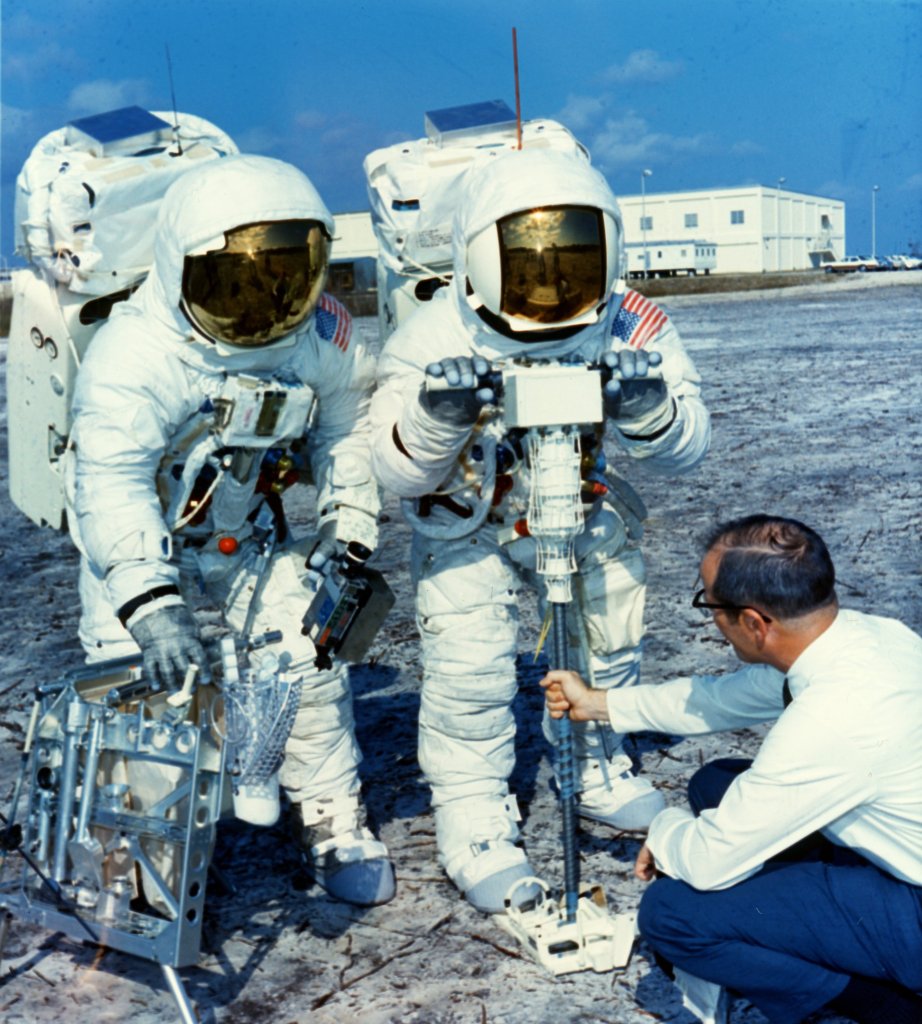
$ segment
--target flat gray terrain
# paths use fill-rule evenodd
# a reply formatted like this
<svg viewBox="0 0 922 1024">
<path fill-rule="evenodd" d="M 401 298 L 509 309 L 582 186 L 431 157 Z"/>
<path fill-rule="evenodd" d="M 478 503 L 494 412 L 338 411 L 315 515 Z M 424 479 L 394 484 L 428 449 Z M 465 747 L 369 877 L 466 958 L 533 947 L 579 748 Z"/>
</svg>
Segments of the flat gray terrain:
<svg viewBox="0 0 922 1024">
<path fill-rule="evenodd" d="M 702 375 L 714 426 L 712 452 L 698 472 L 678 480 L 626 470 L 650 507 L 645 544 L 650 571 L 644 677 L 651 683 L 694 672 L 731 670 L 735 662 L 713 627 L 690 607 L 701 534 L 718 520 L 760 510 L 800 517 L 824 534 L 837 565 L 843 604 L 902 619 L 922 631 L 919 596 L 922 525 L 922 332 L 922 272 L 854 276 L 821 286 L 742 294 L 679 296 L 658 300 L 675 320 Z M 398 896 L 389 906 L 363 911 L 337 904 L 306 883 L 285 832 L 228 822 L 220 827 L 214 862 L 238 891 L 209 895 L 201 965 L 181 972 L 193 1000 L 224 1024 L 404 1024 L 529 1024 L 533 1023 L 690 1024 L 692 1019 L 641 943 L 624 973 L 548 976 L 495 922 L 467 907 L 438 867 L 427 789 L 415 759 L 415 726 L 419 697 L 418 647 L 405 568 L 408 534 L 395 503 L 388 502 L 381 565 L 399 596 L 367 663 L 352 670 L 367 803 L 398 868 Z M 0 810 L 7 810 L 34 687 L 80 665 L 76 555 L 67 538 L 33 526 L 8 502 L 6 462 L 0 466 L 0 546 L 4 612 L 0 651 Z M 156 965 L 14 922 L 0 973 L 0 1020 L 8 1024 L 91 1021 L 95 1024 L 163 1024 L 177 1020 L 176 1008 Z M 558 814 L 550 784 L 550 754 L 540 732 L 542 667 L 531 662 L 536 633 L 533 612 L 523 636 L 517 715 L 519 754 L 513 783 L 525 816 L 524 832 L 533 865 L 553 886 L 562 883 Z M 684 782 L 699 764 L 714 756 L 751 755 L 760 741 L 756 730 L 696 739 L 643 735 L 633 739 L 632 754 L 672 805 L 684 802 Z M 602 884 L 615 908 L 632 909 L 643 891 L 630 872 L 641 838 L 586 824 L 580 834 L 582 878 Z M 741 1000 L 733 1007 L 732 1024 L 765 1024 L 759 1012 Z M 374 343 L 377 323 L 363 318 L 358 327 Z M 0 412 L 5 454 L 6 400 Z"/>
</svg>

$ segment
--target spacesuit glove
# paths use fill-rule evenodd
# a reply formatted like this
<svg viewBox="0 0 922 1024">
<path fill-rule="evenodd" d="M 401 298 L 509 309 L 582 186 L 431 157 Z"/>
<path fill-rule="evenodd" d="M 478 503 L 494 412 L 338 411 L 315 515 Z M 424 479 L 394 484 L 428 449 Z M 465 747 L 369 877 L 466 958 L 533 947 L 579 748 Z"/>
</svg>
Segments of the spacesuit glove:
<svg viewBox="0 0 922 1024">
<path fill-rule="evenodd" d="M 182 686 L 189 664 L 195 664 L 199 669 L 198 678 L 203 681 L 211 680 L 207 656 L 201 641 L 198 628 L 190 612 L 184 604 L 174 604 L 151 611 L 137 620 L 129 619 L 127 625 L 128 630 L 140 649 L 146 678 L 157 689 L 177 690 Z"/>
<path fill-rule="evenodd" d="M 324 578 L 334 571 L 335 567 L 341 562 L 345 551 L 345 543 L 336 540 L 336 521 L 328 521 L 321 527 L 319 538 L 309 554 L 305 563 L 307 584 L 315 591 L 319 589 Z"/>
<path fill-rule="evenodd" d="M 662 361 L 661 353 L 647 353 L 642 350 L 625 349 L 617 352 L 608 352 L 603 355 L 602 362 L 613 374 L 603 387 L 603 399 L 606 414 L 615 421 L 636 421 L 670 400 L 666 383 L 656 370 Z M 651 370 L 655 372 L 656 376 L 650 376 Z"/>
<path fill-rule="evenodd" d="M 430 364 L 426 367 L 426 378 L 420 393 L 420 403 L 432 417 L 451 425 L 461 427 L 473 427 L 477 420 L 482 406 L 495 400 L 495 393 L 491 387 L 483 384 L 483 378 L 490 373 L 491 367 L 487 360 L 480 356 L 447 358 Z"/>
</svg>

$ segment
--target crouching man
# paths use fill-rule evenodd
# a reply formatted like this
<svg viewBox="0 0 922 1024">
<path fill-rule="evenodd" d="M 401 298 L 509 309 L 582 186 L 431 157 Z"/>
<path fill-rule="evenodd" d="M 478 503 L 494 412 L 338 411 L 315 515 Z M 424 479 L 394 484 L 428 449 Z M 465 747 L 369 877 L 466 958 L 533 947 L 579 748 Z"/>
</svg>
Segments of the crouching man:
<svg viewBox="0 0 922 1024">
<path fill-rule="evenodd" d="M 655 817 L 634 868 L 638 878 L 653 882 L 640 903 L 641 934 L 658 956 L 690 974 L 743 995 L 774 1024 L 794 1024 L 824 1006 L 863 1024 L 918 1024 L 922 1015 L 922 639 L 899 622 L 839 608 L 834 588 L 834 568 L 824 542 L 815 532 L 797 521 L 758 514 L 721 525 L 710 537 L 699 569 L 703 585 L 691 602 L 711 617 L 745 666 L 723 677 L 701 676 L 604 692 L 589 690 L 574 672 L 551 671 L 542 682 L 552 716 L 609 722 L 620 732 L 649 730 L 690 736 L 774 721 L 754 760 L 724 759 L 707 764 L 689 780 L 690 809 L 668 808 Z"/>
</svg>

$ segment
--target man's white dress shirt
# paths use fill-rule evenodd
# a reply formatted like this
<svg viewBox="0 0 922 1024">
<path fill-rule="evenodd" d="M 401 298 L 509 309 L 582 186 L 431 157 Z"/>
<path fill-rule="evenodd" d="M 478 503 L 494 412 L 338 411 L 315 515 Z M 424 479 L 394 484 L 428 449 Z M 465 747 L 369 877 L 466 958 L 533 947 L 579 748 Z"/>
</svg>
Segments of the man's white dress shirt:
<svg viewBox="0 0 922 1024">
<path fill-rule="evenodd" d="M 922 886 L 922 639 L 898 621 L 841 609 L 832 625 L 801 654 L 786 675 L 767 665 L 748 665 L 729 675 L 682 678 L 662 685 L 645 685 L 607 692 L 608 711 L 613 726 L 620 731 L 650 730 L 685 736 L 746 727 L 775 719 L 750 768 L 732 783 L 719 806 L 696 817 L 686 808 L 669 807 L 652 822 L 647 841 L 660 870 L 701 890 L 724 889 L 757 872 L 768 859 L 818 829 L 831 841 L 850 848 L 899 879 Z M 786 677 L 794 701 L 785 709 L 781 691 Z"/>
</svg>

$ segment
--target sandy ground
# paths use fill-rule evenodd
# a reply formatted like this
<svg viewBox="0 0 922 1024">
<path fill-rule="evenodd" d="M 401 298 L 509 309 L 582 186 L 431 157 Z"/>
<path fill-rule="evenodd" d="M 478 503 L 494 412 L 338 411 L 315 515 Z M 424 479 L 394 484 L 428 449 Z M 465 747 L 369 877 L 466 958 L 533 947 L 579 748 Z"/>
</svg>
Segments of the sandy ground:
<svg viewBox="0 0 922 1024">
<path fill-rule="evenodd" d="M 917 388 L 922 386 L 922 272 L 844 278 L 830 285 L 754 293 L 663 298 L 701 372 L 714 424 L 713 450 L 699 471 L 676 481 L 628 472 L 650 507 L 646 541 L 650 573 L 644 677 L 653 682 L 690 672 L 730 670 L 734 662 L 713 628 L 690 607 L 701 533 L 719 519 L 764 509 L 801 518 L 824 533 L 837 564 L 843 604 L 897 617 L 922 630 L 919 559 L 922 426 Z M 415 758 L 415 723 L 418 706 L 418 649 L 405 570 L 407 531 L 391 501 L 381 564 L 398 593 L 399 601 L 366 663 L 352 670 L 368 806 L 398 865 L 399 893 L 389 906 L 363 911 L 337 904 L 306 882 L 282 828 L 262 830 L 230 822 L 220 827 L 214 861 L 238 891 L 209 894 L 201 965 L 181 972 L 192 998 L 225 1024 L 339 1023 L 522 1024 L 533 1021 L 690 1024 L 692 1019 L 641 943 L 626 972 L 552 977 L 528 959 L 503 930 L 465 904 L 438 868 L 428 794 Z M 0 645 L 0 808 L 7 809 L 34 685 L 78 666 L 76 556 L 67 538 L 33 526 L 8 502 L 5 463 L 0 468 L 0 540 L 4 613 Z M 85 1021 L 154 1024 L 177 1020 L 176 1008 L 155 965 L 14 921 L 0 975 L 0 1019 L 9 1024 Z M 533 615 L 524 630 L 518 701 L 518 761 L 513 783 L 526 819 L 523 828 L 532 863 L 554 886 L 563 880 L 556 803 L 550 790 L 550 755 L 540 731 L 540 668 L 527 653 L 535 638 Z M 688 775 L 710 756 L 751 755 L 760 741 L 756 730 L 692 740 L 638 735 L 631 751 L 671 804 L 682 804 Z M 634 908 L 643 888 L 630 874 L 640 838 L 585 824 L 580 835 L 582 878 L 602 884 L 616 908 Z M 738 1000 L 731 1024 L 765 1024 L 757 1010 Z M 374 341 L 375 321 L 363 318 L 358 327 Z M 0 408 L 0 430 L 6 431 L 6 402 Z"/>
</svg>

